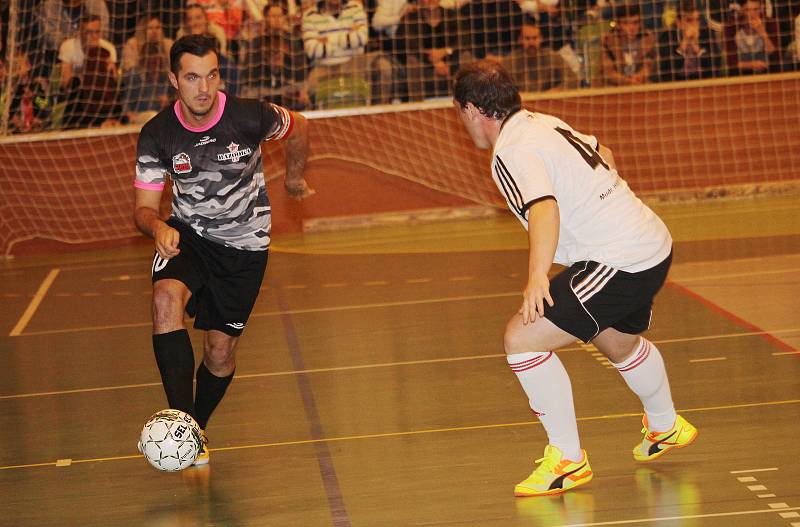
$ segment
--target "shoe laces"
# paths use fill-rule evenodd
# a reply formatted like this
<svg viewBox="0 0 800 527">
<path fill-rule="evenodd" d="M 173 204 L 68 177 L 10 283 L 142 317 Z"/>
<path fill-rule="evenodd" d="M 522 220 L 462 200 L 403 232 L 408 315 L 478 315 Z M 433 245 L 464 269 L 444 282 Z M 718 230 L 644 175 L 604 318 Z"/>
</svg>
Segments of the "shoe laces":
<svg viewBox="0 0 800 527">
<path fill-rule="evenodd" d="M 553 472 L 555 469 L 558 462 L 555 452 L 546 451 L 545 456 L 535 461 L 536 464 L 540 464 L 536 471 L 542 470 L 546 472 Z"/>
</svg>

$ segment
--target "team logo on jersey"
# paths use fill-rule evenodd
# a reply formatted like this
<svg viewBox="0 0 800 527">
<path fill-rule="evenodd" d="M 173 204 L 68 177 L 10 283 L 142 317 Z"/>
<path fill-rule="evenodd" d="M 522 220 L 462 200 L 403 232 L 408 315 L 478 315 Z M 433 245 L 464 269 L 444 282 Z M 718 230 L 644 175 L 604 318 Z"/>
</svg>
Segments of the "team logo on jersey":
<svg viewBox="0 0 800 527">
<path fill-rule="evenodd" d="M 202 137 L 198 142 L 194 144 L 194 147 L 197 147 L 216 142 L 216 138 L 213 138 L 207 135 L 203 137 Z"/>
<path fill-rule="evenodd" d="M 234 162 L 238 162 L 240 158 L 245 156 L 249 156 L 252 152 L 251 148 L 245 148 L 241 150 L 239 148 L 239 144 L 232 142 L 228 146 L 228 152 L 220 154 L 219 153 L 217 157 L 218 161 L 224 161 L 231 160 Z"/>
<path fill-rule="evenodd" d="M 173 168 L 173 172 L 177 174 L 187 173 L 192 171 L 192 168 L 190 158 L 187 154 L 182 152 L 172 157 Z"/>
</svg>

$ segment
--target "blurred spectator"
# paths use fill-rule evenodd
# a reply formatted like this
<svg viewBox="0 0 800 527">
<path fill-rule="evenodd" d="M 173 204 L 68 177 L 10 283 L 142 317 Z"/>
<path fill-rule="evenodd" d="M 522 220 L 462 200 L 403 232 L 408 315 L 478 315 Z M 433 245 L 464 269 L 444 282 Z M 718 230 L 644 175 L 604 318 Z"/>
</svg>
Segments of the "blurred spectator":
<svg viewBox="0 0 800 527">
<path fill-rule="evenodd" d="M 77 81 L 80 85 L 80 80 L 83 75 L 85 66 L 87 62 L 87 50 L 98 47 L 104 50 L 106 58 L 104 62 L 109 74 L 116 76 L 117 55 L 114 46 L 108 41 L 101 37 L 101 19 L 95 15 L 85 15 L 81 22 L 76 36 L 64 40 L 60 46 L 58 58 L 61 64 L 60 83 L 62 89 L 66 90 Z"/>
<path fill-rule="evenodd" d="M 245 61 L 243 65 L 242 93 L 243 97 L 262 99 L 288 108 L 294 111 L 307 109 L 310 105 L 310 100 L 303 81 L 302 72 L 292 71 L 287 48 L 287 42 L 282 34 L 278 32 L 269 32 L 258 37 L 248 46 L 245 52 Z"/>
<path fill-rule="evenodd" d="M 532 19 L 540 29 L 543 39 L 543 46 L 549 47 L 555 51 L 559 51 L 565 46 L 570 46 L 571 37 L 569 24 L 565 22 L 561 7 L 559 0 L 517 0 L 524 17 L 527 19 Z M 572 11 L 571 15 L 576 15 Z"/>
<path fill-rule="evenodd" d="M 130 122 L 142 124 L 168 105 L 171 97 L 172 89 L 168 76 L 169 66 L 169 57 L 164 55 L 162 44 L 156 41 L 151 41 L 143 44 L 137 55 L 138 61 L 136 65 L 125 72 L 122 83 L 123 89 L 123 111 Z"/>
<path fill-rule="evenodd" d="M 209 22 L 216 24 L 223 29 L 227 38 L 228 42 L 233 42 L 238 38 L 243 22 L 245 10 L 243 0 L 193 0 L 194 3 L 202 7 L 205 12 Z"/>
<path fill-rule="evenodd" d="M 47 127 L 51 107 L 48 95 L 47 80 L 40 77 L 33 77 L 31 64 L 25 53 L 19 52 L 14 54 L 12 64 L 6 64 L 4 60 L 0 59 L 0 90 L 5 90 L 8 81 L 9 67 L 12 71 L 10 82 L 12 96 L 9 107 L 8 131 L 20 133 L 40 131 Z M 5 91 L 0 98 L 0 107 L 5 108 L 6 94 Z"/>
<path fill-rule="evenodd" d="M 730 75 L 738 75 L 761 74 L 780 70 L 780 49 L 778 43 L 778 25 L 774 19 L 765 19 L 761 2 L 757 0 L 746 0 L 739 11 L 732 18 L 725 28 L 725 43 L 727 67 Z"/>
<path fill-rule="evenodd" d="M 245 7 L 244 0 L 192 0 L 192 2 L 201 6 L 204 10 L 209 22 L 217 25 L 224 31 L 227 41 L 227 55 L 232 58 L 238 61 L 239 57 L 239 44 L 240 34 L 244 25 L 246 12 Z"/>
<path fill-rule="evenodd" d="M 682 0 L 679 7 L 675 26 L 663 32 L 659 40 L 659 79 L 662 82 L 716 77 L 721 69 L 721 57 L 713 37 L 694 0 Z"/>
<path fill-rule="evenodd" d="M 302 25 L 304 49 L 312 67 L 307 82 L 308 92 L 314 97 L 322 79 L 349 77 L 364 79 L 370 84 L 373 103 L 384 104 L 391 102 L 394 92 L 391 64 L 381 52 L 366 54 L 368 38 L 367 18 L 362 4 L 356 0 L 321 0 L 304 13 Z"/>
<path fill-rule="evenodd" d="M 458 13 L 454 10 L 441 8 L 438 0 L 419 0 L 419 5 L 417 9 L 409 11 L 403 18 L 397 33 L 397 40 L 406 46 L 403 54 L 408 78 L 408 93 L 412 100 L 434 97 L 448 96 L 452 76 L 458 68 L 468 47 L 468 35 L 459 31 Z"/>
<path fill-rule="evenodd" d="M 56 62 L 61 44 L 67 39 L 75 36 L 78 32 L 81 19 L 87 15 L 95 15 L 99 17 L 102 37 L 107 38 L 109 30 L 109 13 L 104 0 L 43 0 L 36 11 L 42 37 L 42 56 L 36 62 L 41 69 L 39 73 L 44 76 L 49 76 L 51 68 Z"/>
<path fill-rule="evenodd" d="M 579 85 L 579 79 L 562 57 L 551 49 L 543 45 L 544 41 L 541 28 L 529 19 L 523 22 L 520 33 L 520 45 L 502 60 L 521 92 L 537 92 L 555 89 L 577 89 Z"/>
<path fill-rule="evenodd" d="M 272 0 L 265 7 L 258 35 L 243 44 L 242 57 L 242 96 L 252 98 L 264 99 L 289 108 L 295 111 L 306 109 L 310 103 L 305 84 L 306 69 L 305 55 L 301 36 L 292 29 L 281 0 Z"/>
<path fill-rule="evenodd" d="M 178 39 L 185 35 L 205 35 L 216 39 L 219 45 L 219 53 L 223 55 L 228 55 L 227 36 L 223 28 L 208 19 L 207 15 L 203 7 L 195 3 L 191 3 L 185 8 L 183 26 L 177 31 L 176 38 Z"/>
<path fill-rule="evenodd" d="M 208 36 L 217 40 L 219 47 L 219 64 L 222 82 L 222 90 L 231 95 L 237 95 L 239 80 L 239 72 L 237 64 L 233 57 L 229 54 L 228 41 L 224 30 L 214 22 L 209 21 L 205 11 L 202 6 L 192 2 L 185 10 L 184 26 L 177 32 L 176 39 L 188 34 L 196 34 Z"/>
<path fill-rule="evenodd" d="M 137 24 L 134 36 L 127 40 L 122 51 L 122 67 L 123 71 L 131 70 L 141 65 L 139 55 L 145 44 L 152 43 L 156 43 L 161 50 L 164 57 L 169 61 L 169 52 L 174 40 L 165 37 L 162 24 L 158 16 L 141 17 Z"/>
<path fill-rule="evenodd" d="M 800 14 L 794 20 L 794 24 L 793 39 L 787 47 L 784 59 L 784 69 L 788 71 L 796 71 L 800 70 Z"/>
<path fill-rule="evenodd" d="M 64 127 L 69 128 L 86 127 L 103 125 L 118 118 L 121 111 L 118 101 L 119 83 L 116 52 L 112 44 L 101 38 L 101 21 L 97 15 L 85 15 L 80 24 L 78 37 L 65 40 L 60 49 L 59 56 L 61 63 L 61 85 L 67 95 L 67 103 L 64 115 Z"/>
<path fill-rule="evenodd" d="M 602 43 L 601 65 L 603 81 L 606 85 L 613 86 L 641 85 L 650 82 L 651 76 L 655 71 L 656 61 L 656 40 L 652 31 L 642 28 L 638 5 L 623 5 L 616 6 L 614 17 L 614 28 L 603 36 Z"/>
<path fill-rule="evenodd" d="M 517 0 L 474 0 L 461 7 L 458 12 L 460 19 L 464 22 L 460 30 L 467 33 L 471 42 L 470 51 L 477 58 L 498 58 L 509 53 L 518 39 L 522 18 L 522 11 Z"/>
</svg>

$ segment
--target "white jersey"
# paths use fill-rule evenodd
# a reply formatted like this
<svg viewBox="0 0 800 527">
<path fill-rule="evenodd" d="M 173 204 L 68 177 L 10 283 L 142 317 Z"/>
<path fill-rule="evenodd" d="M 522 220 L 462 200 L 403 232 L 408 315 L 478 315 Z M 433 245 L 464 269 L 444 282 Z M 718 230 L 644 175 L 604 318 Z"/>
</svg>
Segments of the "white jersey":
<svg viewBox="0 0 800 527">
<path fill-rule="evenodd" d="M 637 272 L 651 268 L 665 259 L 671 251 L 672 240 L 668 230 L 659 217 L 635 196 L 626 183 L 599 155 L 599 141 L 594 137 L 581 134 L 556 117 L 522 110 L 510 116 L 504 124 L 494 147 L 492 163 L 492 178 L 505 197 L 509 207 L 528 230 L 528 209 L 537 201 L 552 196 L 558 203 L 560 218 L 559 239 L 554 262 L 569 266 L 578 261 L 593 260 L 622 271 Z"/>
</svg>

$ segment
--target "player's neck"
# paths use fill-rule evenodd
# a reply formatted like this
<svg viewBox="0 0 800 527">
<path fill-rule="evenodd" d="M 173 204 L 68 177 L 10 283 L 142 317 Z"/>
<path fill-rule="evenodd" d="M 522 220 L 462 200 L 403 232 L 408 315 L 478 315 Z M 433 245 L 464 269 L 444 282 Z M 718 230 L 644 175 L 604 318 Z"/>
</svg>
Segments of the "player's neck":
<svg viewBox="0 0 800 527">
<path fill-rule="evenodd" d="M 185 123 L 193 128 L 202 128 L 211 122 L 217 114 L 220 102 L 220 98 L 216 96 L 210 110 L 201 115 L 198 115 L 192 112 L 183 101 L 180 101 L 180 109 L 181 115 Z"/>
</svg>

